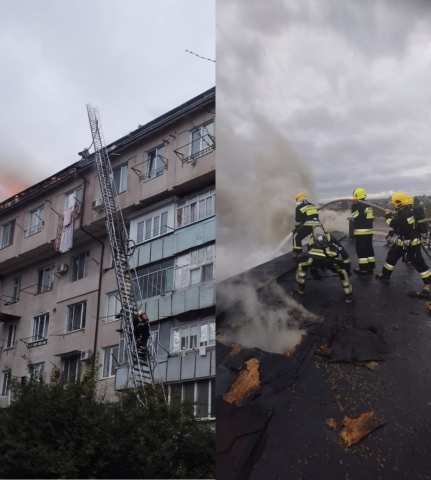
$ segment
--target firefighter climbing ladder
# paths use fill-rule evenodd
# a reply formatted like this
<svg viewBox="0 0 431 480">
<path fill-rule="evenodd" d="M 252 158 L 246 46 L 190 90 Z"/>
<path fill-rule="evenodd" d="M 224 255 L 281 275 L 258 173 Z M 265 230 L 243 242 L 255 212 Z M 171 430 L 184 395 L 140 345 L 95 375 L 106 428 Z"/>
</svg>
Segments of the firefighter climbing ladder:
<svg viewBox="0 0 431 480">
<path fill-rule="evenodd" d="M 139 356 L 134 335 L 133 320 L 138 311 L 135 290 L 139 288 L 137 284 L 133 288 L 131 269 L 128 259 L 131 250 L 121 209 L 116 203 L 111 165 L 104 140 L 97 108 L 87 105 L 87 110 L 95 151 L 95 158 L 100 184 L 104 208 L 106 215 L 106 226 L 111 247 L 122 310 L 122 325 L 129 368 L 129 372 L 139 401 L 145 404 L 145 400 L 137 391 L 139 386 L 145 384 L 154 384 L 154 370 L 157 365 L 157 359 L 155 351 L 152 347 L 152 339 L 149 337 L 147 354 L 145 358 Z"/>
</svg>

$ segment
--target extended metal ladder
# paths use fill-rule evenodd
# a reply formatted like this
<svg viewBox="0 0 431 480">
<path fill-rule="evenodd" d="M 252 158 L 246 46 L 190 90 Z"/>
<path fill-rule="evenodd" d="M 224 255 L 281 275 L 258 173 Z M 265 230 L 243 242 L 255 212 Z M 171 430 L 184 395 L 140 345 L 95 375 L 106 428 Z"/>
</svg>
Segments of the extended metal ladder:
<svg viewBox="0 0 431 480">
<path fill-rule="evenodd" d="M 112 168 L 108 154 L 106 150 L 97 108 L 87 105 L 87 110 L 95 151 L 95 158 L 100 184 L 103 202 L 106 215 L 106 226 L 109 238 L 115 270 L 122 309 L 122 326 L 129 367 L 129 373 L 139 401 L 145 404 L 145 399 L 138 393 L 138 387 L 144 384 L 154 384 L 154 370 L 157 365 L 157 358 L 153 352 L 151 334 L 148 341 L 147 350 L 145 358 L 139 356 L 134 334 L 133 319 L 138 312 L 135 290 L 140 288 L 136 281 L 134 286 L 131 270 L 136 275 L 136 271 L 129 266 L 130 247 L 127 232 L 121 210 L 115 199 L 115 186 L 113 182 Z"/>
</svg>

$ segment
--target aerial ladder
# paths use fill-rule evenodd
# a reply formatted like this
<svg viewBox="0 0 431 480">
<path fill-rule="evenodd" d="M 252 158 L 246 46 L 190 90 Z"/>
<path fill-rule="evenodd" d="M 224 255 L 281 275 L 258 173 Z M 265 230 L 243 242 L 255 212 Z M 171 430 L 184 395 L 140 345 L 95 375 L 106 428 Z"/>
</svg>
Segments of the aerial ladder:
<svg viewBox="0 0 431 480">
<path fill-rule="evenodd" d="M 140 386 L 147 384 L 154 385 L 154 372 L 157 366 L 156 350 L 152 348 L 152 337 L 149 338 L 145 357 L 139 354 L 134 333 L 133 320 L 138 312 L 137 297 L 142 298 L 136 278 L 136 270 L 129 264 L 129 259 L 134 249 L 134 243 L 129 240 L 124 220 L 120 206 L 117 204 L 115 186 L 113 180 L 112 168 L 107 150 L 105 146 L 100 120 L 97 108 L 87 104 L 87 109 L 95 153 L 95 158 L 106 217 L 105 221 L 110 243 L 121 305 L 122 328 L 129 367 L 129 376 L 140 403 L 145 404 L 145 400 L 142 396 Z"/>
</svg>

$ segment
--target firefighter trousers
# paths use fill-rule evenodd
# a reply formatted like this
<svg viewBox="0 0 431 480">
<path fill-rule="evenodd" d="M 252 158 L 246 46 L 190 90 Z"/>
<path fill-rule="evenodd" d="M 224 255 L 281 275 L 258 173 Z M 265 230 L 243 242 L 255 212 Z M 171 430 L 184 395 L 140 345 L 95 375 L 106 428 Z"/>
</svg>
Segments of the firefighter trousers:
<svg viewBox="0 0 431 480">
<path fill-rule="evenodd" d="M 417 270 L 425 284 L 431 284 L 431 271 L 422 256 L 421 245 L 416 245 L 405 248 L 395 244 L 390 249 L 387 256 L 386 261 L 381 272 L 386 276 L 390 277 L 399 259 L 403 257 L 406 252 L 409 260 L 416 270 Z"/>
<path fill-rule="evenodd" d="M 300 226 L 293 235 L 293 249 L 294 253 L 297 253 L 302 252 L 302 240 L 309 236 L 312 232 L 313 227 L 311 226 Z"/>
<path fill-rule="evenodd" d="M 296 276 L 296 280 L 297 282 L 303 290 L 305 289 L 306 277 L 307 272 L 309 268 L 316 269 L 314 268 L 328 270 L 337 273 L 341 281 L 342 285 L 345 295 L 351 295 L 353 290 L 349 279 L 349 275 L 346 269 L 342 268 L 339 264 L 332 261 L 328 259 L 318 259 L 309 257 L 307 261 L 299 263 L 297 267 Z"/>
<path fill-rule="evenodd" d="M 357 254 L 359 265 L 360 270 L 363 271 L 373 270 L 375 267 L 375 261 L 373 245 L 373 234 L 367 234 L 365 235 L 355 235 L 356 252 Z"/>
</svg>

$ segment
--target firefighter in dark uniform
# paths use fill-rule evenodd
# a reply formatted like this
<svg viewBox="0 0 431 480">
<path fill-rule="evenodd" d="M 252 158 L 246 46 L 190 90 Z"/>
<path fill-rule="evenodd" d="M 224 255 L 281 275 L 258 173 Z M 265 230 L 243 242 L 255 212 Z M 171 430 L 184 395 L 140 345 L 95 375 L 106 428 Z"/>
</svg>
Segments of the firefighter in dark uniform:
<svg viewBox="0 0 431 480">
<path fill-rule="evenodd" d="M 328 270 L 338 274 L 342 283 L 345 296 L 345 302 L 350 303 L 354 300 L 352 287 L 349 278 L 351 274 L 351 261 L 348 254 L 338 241 L 324 231 L 323 226 L 319 225 L 313 227 L 311 238 L 307 247 L 306 260 L 298 264 L 296 275 L 296 281 L 293 289 L 302 296 L 305 292 L 305 285 L 307 272 L 310 268 L 310 272 L 315 269 L 324 270 Z"/>
<path fill-rule="evenodd" d="M 353 193 L 354 198 L 351 209 L 351 212 L 354 219 L 354 232 L 357 256 L 359 264 L 359 268 L 355 268 L 354 272 L 358 274 L 365 274 L 372 273 L 375 267 L 375 261 L 373 245 L 373 209 L 357 201 L 360 200 L 365 200 L 367 195 L 365 190 L 362 188 L 357 188 Z"/>
<path fill-rule="evenodd" d="M 390 249 L 381 273 L 376 275 L 376 278 L 388 281 L 393 271 L 398 260 L 407 254 L 409 260 L 420 275 L 425 285 L 423 289 L 423 294 L 429 295 L 430 291 L 431 277 L 431 271 L 422 256 L 421 249 L 421 241 L 420 236 L 417 231 L 413 208 L 411 207 L 409 197 L 403 192 L 398 192 L 391 197 L 391 201 L 396 209 L 396 217 L 393 212 L 386 209 L 386 221 L 389 226 L 396 231 L 398 235 L 398 239 Z"/>
<path fill-rule="evenodd" d="M 146 353 L 148 340 L 150 335 L 149 319 L 146 313 L 140 310 L 137 315 L 133 318 L 134 334 L 137 347 L 139 354 L 145 355 Z"/>
<path fill-rule="evenodd" d="M 317 207 L 308 201 L 306 195 L 301 192 L 296 197 L 297 205 L 295 215 L 295 229 L 293 232 L 293 259 L 302 255 L 302 240 L 310 235 L 314 226 L 320 224 Z"/>
</svg>

